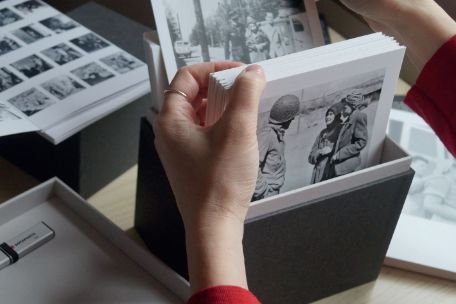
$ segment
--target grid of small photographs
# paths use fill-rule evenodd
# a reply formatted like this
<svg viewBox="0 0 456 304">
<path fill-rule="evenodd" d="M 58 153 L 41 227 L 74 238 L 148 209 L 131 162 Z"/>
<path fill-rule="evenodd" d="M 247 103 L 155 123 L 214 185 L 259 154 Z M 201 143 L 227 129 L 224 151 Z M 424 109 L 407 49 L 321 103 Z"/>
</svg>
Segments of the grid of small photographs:
<svg viewBox="0 0 456 304">
<path fill-rule="evenodd" d="M 50 73 L 50 77 L 35 87 L 24 86 L 24 91 L 7 101 L 29 117 L 77 93 L 120 75 L 130 72 L 145 64 L 126 53 L 116 49 L 115 53 L 97 59 L 88 63 L 86 57 L 113 45 L 91 32 L 72 37 L 67 40 L 58 40 L 62 33 L 71 31 L 82 27 L 78 23 L 55 10 L 55 15 L 48 15 L 41 20 L 25 25 L 21 22 L 20 26 L 0 35 L 0 58 L 17 50 L 28 47 L 33 48 L 33 53 L 23 58 L 15 58 L 7 64 L 2 63 L 0 67 L 0 93 L 20 84 L 25 84 L 28 80 L 53 70 L 58 67 L 85 59 L 79 67 L 61 73 Z M 28 18 L 49 7 L 46 3 L 40 0 L 28 0 L 23 2 L 0 9 L 0 28 Z M 43 49 L 35 49 L 35 43 L 53 38 L 51 43 Z"/>
</svg>

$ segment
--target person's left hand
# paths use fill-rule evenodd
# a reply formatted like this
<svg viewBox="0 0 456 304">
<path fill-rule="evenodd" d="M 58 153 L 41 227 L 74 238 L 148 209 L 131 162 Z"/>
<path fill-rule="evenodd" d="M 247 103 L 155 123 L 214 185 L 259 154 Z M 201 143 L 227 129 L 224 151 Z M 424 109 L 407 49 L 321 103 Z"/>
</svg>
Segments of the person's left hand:
<svg viewBox="0 0 456 304">
<path fill-rule="evenodd" d="M 180 69 L 169 88 L 183 92 L 186 97 L 176 93 L 168 93 L 161 111 L 154 125 L 155 145 L 166 172 L 173 191 L 185 226 L 190 278 L 194 290 L 216 285 L 237 285 L 246 287 L 246 282 L 242 251 L 243 225 L 256 183 L 259 163 L 258 141 L 256 136 L 259 100 L 265 85 L 265 77 L 261 68 L 256 65 L 249 66 L 238 76 L 232 89 L 230 101 L 220 120 L 212 126 L 204 126 L 204 121 L 209 73 L 237 66 L 241 63 L 225 62 L 197 64 Z"/>
</svg>

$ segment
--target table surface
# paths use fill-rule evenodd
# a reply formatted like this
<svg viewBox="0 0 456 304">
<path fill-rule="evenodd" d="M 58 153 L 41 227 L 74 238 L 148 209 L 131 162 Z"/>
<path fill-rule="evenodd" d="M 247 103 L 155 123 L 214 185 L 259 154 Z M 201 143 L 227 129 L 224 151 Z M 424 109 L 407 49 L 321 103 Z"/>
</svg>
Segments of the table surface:
<svg viewBox="0 0 456 304">
<path fill-rule="evenodd" d="M 330 304 L 349 303 L 353 304 L 378 303 L 425 304 L 429 303 L 450 304 L 456 303 L 456 282 L 441 279 L 388 267 L 383 267 L 378 279 L 374 282 L 357 287 L 317 302 L 317 304 Z M 136 240 L 140 241 L 133 229 L 134 208 L 136 188 L 137 167 L 136 165 L 87 200 L 92 205 Z M 0 203 L 38 184 L 38 181 L 0 157 Z M 410 87 L 404 82 L 400 80 L 396 91 L 397 95 L 405 95 Z M 331 30 L 332 41 L 337 41 L 343 39 Z"/>
</svg>

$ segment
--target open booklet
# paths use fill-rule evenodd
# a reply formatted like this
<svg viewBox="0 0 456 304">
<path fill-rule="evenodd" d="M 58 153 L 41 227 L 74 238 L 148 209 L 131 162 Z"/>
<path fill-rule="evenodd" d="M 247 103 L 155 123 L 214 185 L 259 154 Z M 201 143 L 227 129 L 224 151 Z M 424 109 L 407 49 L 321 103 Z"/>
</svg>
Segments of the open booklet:
<svg viewBox="0 0 456 304">
<path fill-rule="evenodd" d="M 388 128 L 388 134 L 412 156 L 411 166 L 415 171 L 415 175 L 385 260 L 385 264 L 449 279 L 456 280 L 456 160 L 447 150 L 443 144 L 424 120 L 415 113 L 404 110 L 393 109 L 391 113 Z"/>
<path fill-rule="evenodd" d="M 149 92 L 150 88 L 148 80 L 147 65 L 43 2 L 38 0 L 2 0 L 0 4 L 0 136 L 32 131 L 39 131 L 52 142 L 57 144 L 90 124 Z"/>
<path fill-rule="evenodd" d="M 405 49 L 392 39 L 381 34 L 374 34 L 261 62 L 267 78 L 267 85 L 260 101 L 257 131 L 260 155 L 257 186 L 252 200 L 259 200 L 316 183 L 351 173 L 378 164 L 380 157 L 389 115 Z M 236 78 L 246 66 L 210 74 L 206 124 L 211 125 L 217 122 L 229 102 L 231 89 Z"/>
</svg>

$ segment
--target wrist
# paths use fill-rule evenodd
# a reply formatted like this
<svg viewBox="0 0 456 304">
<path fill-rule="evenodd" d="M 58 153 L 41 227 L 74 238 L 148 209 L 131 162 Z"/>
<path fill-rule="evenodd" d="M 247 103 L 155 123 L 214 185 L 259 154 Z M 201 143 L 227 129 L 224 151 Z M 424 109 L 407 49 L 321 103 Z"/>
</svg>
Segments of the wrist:
<svg viewBox="0 0 456 304">
<path fill-rule="evenodd" d="M 220 285 L 232 285 L 247 288 L 242 242 L 243 236 L 243 223 L 240 223 L 238 219 L 229 218 L 229 217 L 214 219 L 213 222 L 203 224 L 193 225 L 186 225 L 186 241 L 188 261 L 188 266 L 192 290 L 197 291 L 208 287 Z"/>
</svg>

